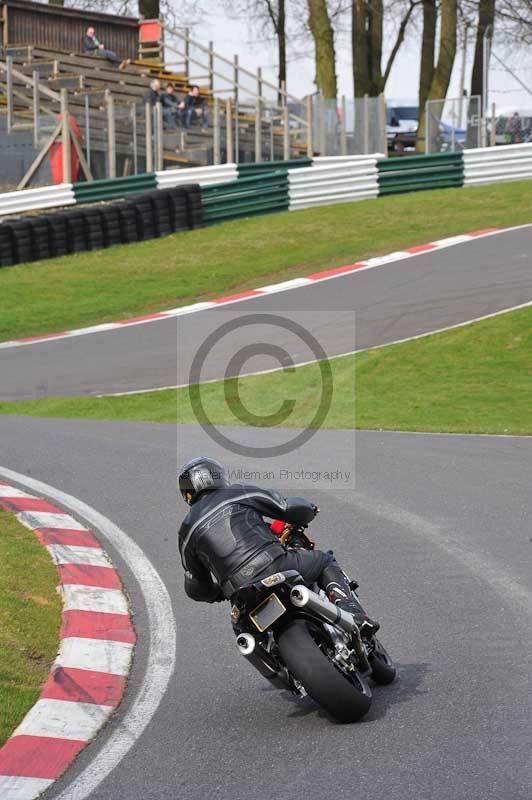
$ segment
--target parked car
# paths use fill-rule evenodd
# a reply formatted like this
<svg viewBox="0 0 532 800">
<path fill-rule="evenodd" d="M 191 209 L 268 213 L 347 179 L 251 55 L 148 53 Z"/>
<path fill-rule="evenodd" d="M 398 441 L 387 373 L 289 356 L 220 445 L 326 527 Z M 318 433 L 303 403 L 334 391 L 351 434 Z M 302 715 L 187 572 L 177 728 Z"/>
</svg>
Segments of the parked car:
<svg viewBox="0 0 532 800">
<path fill-rule="evenodd" d="M 401 153 L 407 151 L 413 151 L 415 148 L 416 136 L 419 120 L 419 107 L 413 103 L 403 103 L 400 101 L 389 101 L 387 108 L 387 120 L 386 133 L 389 152 Z"/>
</svg>

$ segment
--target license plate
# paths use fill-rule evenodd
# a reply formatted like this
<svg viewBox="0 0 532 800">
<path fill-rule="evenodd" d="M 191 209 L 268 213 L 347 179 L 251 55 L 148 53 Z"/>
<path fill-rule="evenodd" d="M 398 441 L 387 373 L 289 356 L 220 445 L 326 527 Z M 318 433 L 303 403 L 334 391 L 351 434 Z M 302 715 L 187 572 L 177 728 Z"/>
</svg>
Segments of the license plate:
<svg viewBox="0 0 532 800">
<path fill-rule="evenodd" d="M 286 608 L 279 599 L 276 594 L 271 594 L 258 606 L 249 614 L 250 619 L 260 632 L 264 632 L 278 619 L 286 612 Z"/>
</svg>

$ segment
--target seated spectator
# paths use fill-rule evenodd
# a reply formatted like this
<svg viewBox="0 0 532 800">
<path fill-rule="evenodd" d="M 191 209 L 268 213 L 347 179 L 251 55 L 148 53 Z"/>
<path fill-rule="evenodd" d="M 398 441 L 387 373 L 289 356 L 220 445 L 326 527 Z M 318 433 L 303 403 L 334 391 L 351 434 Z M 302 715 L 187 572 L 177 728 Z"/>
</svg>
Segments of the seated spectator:
<svg viewBox="0 0 532 800">
<path fill-rule="evenodd" d="M 143 98 L 145 103 L 149 103 L 153 108 L 157 102 L 161 102 L 162 98 L 161 93 L 161 88 L 160 81 L 154 78 L 150 83 L 149 87 L 144 93 Z"/>
<path fill-rule="evenodd" d="M 127 65 L 131 63 L 130 59 L 123 60 L 114 52 L 106 49 L 103 43 L 98 40 L 96 36 L 94 27 L 89 26 L 84 37 L 82 45 L 82 52 L 87 54 L 99 56 L 105 58 L 113 64 L 119 64 L 118 69 L 123 70 Z"/>
<path fill-rule="evenodd" d="M 197 120 L 201 123 L 202 130 L 206 130 L 208 125 L 206 105 L 205 100 L 200 95 L 200 91 L 198 85 L 192 85 L 184 100 L 179 106 L 183 114 L 184 124 L 187 129 Z"/>
<path fill-rule="evenodd" d="M 166 125 L 171 128 L 178 128 L 181 121 L 182 113 L 180 109 L 180 102 L 178 97 L 174 90 L 174 86 L 172 82 L 166 84 L 166 90 L 161 93 L 161 99 L 163 110 L 163 120 Z"/>
</svg>

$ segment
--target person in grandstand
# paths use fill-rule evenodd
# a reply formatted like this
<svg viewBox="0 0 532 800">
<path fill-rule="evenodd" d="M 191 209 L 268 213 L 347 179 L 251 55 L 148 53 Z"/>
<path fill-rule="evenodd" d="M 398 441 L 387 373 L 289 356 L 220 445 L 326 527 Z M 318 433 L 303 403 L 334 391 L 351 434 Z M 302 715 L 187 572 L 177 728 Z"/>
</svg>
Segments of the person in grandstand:
<svg viewBox="0 0 532 800">
<path fill-rule="evenodd" d="M 122 60 L 114 51 L 106 49 L 104 44 L 97 38 L 94 26 L 89 26 L 86 30 L 82 45 L 82 52 L 85 54 L 95 55 L 106 59 L 111 63 L 118 66 L 118 70 L 122 70 L 132 61 L 129 59 Z"/>
</svg>

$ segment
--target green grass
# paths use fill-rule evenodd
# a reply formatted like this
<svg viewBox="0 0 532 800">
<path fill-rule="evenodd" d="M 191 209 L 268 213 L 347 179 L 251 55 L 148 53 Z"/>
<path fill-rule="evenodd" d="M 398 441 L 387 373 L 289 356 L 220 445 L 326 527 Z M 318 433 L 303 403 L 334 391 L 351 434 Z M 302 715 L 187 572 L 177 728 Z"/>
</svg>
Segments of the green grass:
<svg viewBox="0 0 532 800">
<path fill-rule="evenodd" d="M 525 308 L 439 334 L 330 361 L 331 404 L 322 426 L 336 428 L 387 429 L 448 432 L 532 434 L 532 308 Z M 311 424 L 321 396 L 322 378 L 318 364 L 271 374 L 200 385 L 196 390 L 209 418 L 215 424 L 298 427 Z M 45 416 L 197 423 L 197 402 L 191 403 L 188 389 L 181 389 L 122 397 L 92 398 L 56 398 L 0 404 L 0 413 Z M 278 412 L 285 398 L 294 398 L 295 404 L 290 413 Z M 239 395 L 245 408 L 237 408 Z"/>
<path fill-rule="evenodd" d="M 33 532 L 25 528 L 9 513 L 0 510 L 0 747 L 9 736 L 31 706 L 35 703 L 58 649 L 61 603 L 55 588 L 58 581 L 57 572 L 47 552 L 38 541 Z"/>
<path fill-rule="evenodd" d="M 498 185 L 423 192 L 307 210 L 238 220 L 157 240 L 0 269 L 0 340 L 51 332 L 148 313 L 339 265 L 450 235 L 485 227 L 518 225 L 532 221 L 532 180 Z"/>
</svg>

